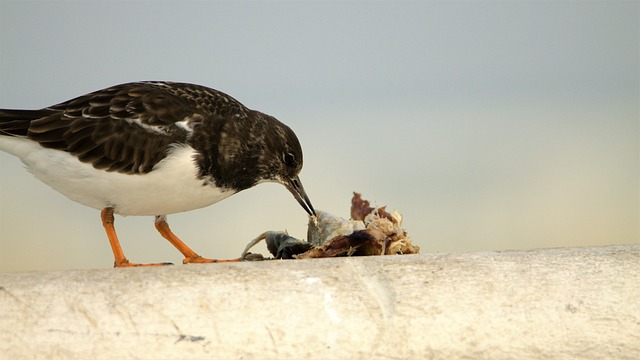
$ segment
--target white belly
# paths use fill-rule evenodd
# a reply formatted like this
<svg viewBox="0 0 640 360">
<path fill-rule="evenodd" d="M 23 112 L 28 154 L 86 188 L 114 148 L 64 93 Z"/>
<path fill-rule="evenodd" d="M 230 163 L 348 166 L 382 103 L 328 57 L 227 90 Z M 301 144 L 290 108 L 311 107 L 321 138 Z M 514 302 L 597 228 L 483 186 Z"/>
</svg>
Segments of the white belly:
<svg viewBox="0 0 640 360">
<path fill-rule="evenodd" d="M 233 195 L 236 191 L 216 188 L 214 184 L 204 185 L 204 181 L 196 179 L 197 171 L 194 161 L 195 150 L 187 146 L 175 148 L 169 156 L 156 165 L 153 171 L 143 175 L 130 175 L 114 172 L 108 172 L 96 169 L 90 164 L 80 162 L 76 157 L 62 151 L 44 148 L 38 144 L 26 139 L 0 136 L 0 149 L 19 157 L 28 168 L 37 178 L 74 201 L 99 210 L 109 206 L 114 207 L 117 214 L 124 215 L 166 215 L 195 209 L 207 206 Z"/>
</svg>

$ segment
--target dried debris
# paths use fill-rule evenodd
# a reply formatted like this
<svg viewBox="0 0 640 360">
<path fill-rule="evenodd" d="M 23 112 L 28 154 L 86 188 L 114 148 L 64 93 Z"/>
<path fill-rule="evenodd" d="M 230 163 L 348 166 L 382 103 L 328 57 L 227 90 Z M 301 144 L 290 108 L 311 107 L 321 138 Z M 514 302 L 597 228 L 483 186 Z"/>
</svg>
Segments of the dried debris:
<svg viewBox="0 0 640 360">
<path fill-rule="evenodd" d="M 369 201 L 363 199 L 359 193 L 354 192 L 351 208 L 351 219 L 347 220 L 323 211 L 316 211 L 317 217 L 310 217 L 307 236 L 308 242 L 291 237 L 285 232 L 277 232 L 269 231 L 262 234 L 248 244 L 240 258 L 248 260 L 258 260 L 262 257 L 248 252 L 250 248 L 262 240 L 266 241 L 269 252 L 277 259 L 298 259 L 345 256 L 361 256 L 403 254 L 415 254 L 419 252 L 419 247 L 413 245 L 411 239 L 405 230 L 401 228 L 402 216 L 398 211 L 388 212 L 385 207 L 371 207 Z"/>
<path fill-rule="evenodd" d="M 286 232 L 268 231 L 263 233 L 251 241 L 245 248 L 245 249 L 239 258 L 246 260 L 264 260 L 264 258 L 248 251 L 260 241 L 265 240 L 269 252 L 277 259 L 292 259 L 297 254 L 303 253 L 313 248 L 313 245 L 308 242 L 294 238 Z"/>
<path fill-rule="evenodd" d="M 316 217 L 315 221 L 310 217 L 308 225 L 307 238 L 308 241 L 315 246 L 323 245 L 326 241 L 341 235 L 349 235 L 355 231 L 367 229 L 364 222 L 359 220 L 346 220 L 321 210 L 316 210 Z"/>
</svg>

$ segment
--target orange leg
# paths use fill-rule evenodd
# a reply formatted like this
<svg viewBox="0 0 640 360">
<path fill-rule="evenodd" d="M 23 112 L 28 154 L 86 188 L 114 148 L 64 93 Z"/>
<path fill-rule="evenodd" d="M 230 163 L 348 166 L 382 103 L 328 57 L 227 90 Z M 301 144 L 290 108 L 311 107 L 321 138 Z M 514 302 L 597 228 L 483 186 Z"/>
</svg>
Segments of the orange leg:
<svg viewBox="0 0 640 360">
<path fill-rule="evenodd" d="M 202 263 L 225 262 L 235 262 L 241 259 L 224 260 L 220 260 L 205 258 L 197 254 L 172 232 L 166 220 L 166 216 L 160 215 L 155 217 L 155 226 L 159 233 L 173 245 L 178 250 L 186 257 L 183 261 L 184 264 L 191 263 Z"/>
<path fill-rule="evenodd" d="M 117 236 L 114 225 L 114 209 L 110 207 L 106 207 L 101 212 L 101 216 L 102 222 L 108 237 L 109 241 L 113 251 L 115 260 L 114 267 L 148 266 L 171 265 L 171 263 L 140 264 L 132 263 L 125 257 Z"/>
</svg>

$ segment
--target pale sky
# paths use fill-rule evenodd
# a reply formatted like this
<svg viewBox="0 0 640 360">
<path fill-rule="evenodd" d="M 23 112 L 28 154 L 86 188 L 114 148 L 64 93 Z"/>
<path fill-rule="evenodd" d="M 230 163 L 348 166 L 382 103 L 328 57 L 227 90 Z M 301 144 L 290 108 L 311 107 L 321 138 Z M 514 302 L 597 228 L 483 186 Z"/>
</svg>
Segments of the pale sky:
<svg viewBox="0 0 640 360">
<path fill-rule="evenodd" d="M 201 84 L 226 92 L 251 108 L 273 115 L 297 131 L 306 156 L 301 179 L 315 207 L 348 218 L 352 190 L 373 202 L 402 212 L 405 219 L 404 227 L 425 253 L 627 244 L 640 242 L 639 77 L 640 10 L 638 1 L 440 2 L 34 2 L 1 0 L 0 5 L 0 108 L 39 109 L 113 84 L 141 80 L 171 80 Z M 0 272 L 112 267 L 113 257 L 97 211 L 72 202 L 32 177 L 17 158 L 0 152 Z M 203 209 L 168 217 L 173 230 L 196 251 L 206 257 L 229 258 L 238 256 L 247 242 L 265 230 L 285 230 L 301 239 L 306 236 L 306 213 L 281 185 L 265 184 Z M 117 217 L 116 226 L 126 255 L 133 262 L 171 261 L 180 265 L 182 256 L 155 231 L 152 217 Z"/>
</svg>

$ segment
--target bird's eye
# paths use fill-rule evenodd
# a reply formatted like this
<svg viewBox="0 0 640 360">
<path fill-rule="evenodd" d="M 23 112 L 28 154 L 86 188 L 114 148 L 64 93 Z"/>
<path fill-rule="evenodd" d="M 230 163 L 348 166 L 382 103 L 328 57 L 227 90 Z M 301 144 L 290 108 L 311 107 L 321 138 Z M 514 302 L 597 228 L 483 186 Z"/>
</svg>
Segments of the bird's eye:
<svg viewBox="0 0 640 360">
<path fill-rule="evenodd" d="M 295 155 L 289 152 L 285 152 L 284 154 L 283 152 L 283 162 L 288 166 L 294 166 L 295 164 Z"/>
</svg>

